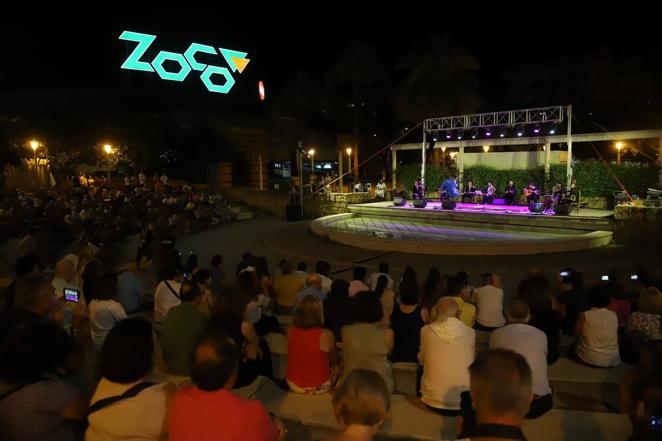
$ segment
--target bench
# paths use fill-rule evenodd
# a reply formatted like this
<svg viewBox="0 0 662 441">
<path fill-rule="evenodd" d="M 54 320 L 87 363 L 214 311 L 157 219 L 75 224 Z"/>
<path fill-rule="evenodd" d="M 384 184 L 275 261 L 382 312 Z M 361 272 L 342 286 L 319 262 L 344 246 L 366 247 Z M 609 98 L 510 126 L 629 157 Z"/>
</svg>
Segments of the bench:
<svg viewBox="0 0 662 441">
<path fill-rule="evenodd" d="M 627 415 L 553 409 L 543 416 L 535 420 L 527 420 L 524 425 L 524 433 L 530 441 L 589 440 L 594 441 L 621 441 L 627 438 L 632 431 Z M 266 379 L 251 397 L 262 402 L 268 410 L 284 420 L 293 432 L 298 432 L 302 439 L 317 439 L 330 437 L 337 433 L 338 427 L 332 412 L 331 394 L 325 394 L 312 396 L 287 392 L 277 387 L 274 383 Z M 459 418 L 441 416 L 429 410 L 416 398 L 399 395 L 392 395 L 391 414 L 375 438 L 385 440 L 402 439 L 429 440 L 447 440 L 456 439 Z"/>
</svg>

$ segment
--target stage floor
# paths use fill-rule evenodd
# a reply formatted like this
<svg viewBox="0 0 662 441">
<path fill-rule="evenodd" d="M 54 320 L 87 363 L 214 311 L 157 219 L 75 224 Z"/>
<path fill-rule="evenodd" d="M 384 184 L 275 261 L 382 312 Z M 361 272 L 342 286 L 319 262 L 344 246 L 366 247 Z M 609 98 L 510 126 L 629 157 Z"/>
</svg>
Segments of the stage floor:
<svg viewBox="0 0 662 441">
<path fill-rule="evenodd" d="M 390 202 L 384 202 L 349 205 L 349 213 L 320 218 L 310 223 L 313 233 L 333 241 L 368 249 L 428 254 L 487 255 L 511 255 L 536 254 L 577 250 L 604 246 L 611 242 L 613 226 L 613 213 L 609 211 L 584 209 L 570 216 L 529 213 L 528 207 L 473 204 L 458 204 L 454 210 L 442 210 L 439 202 L 428 203 L 427 208 L 414 208 L 409 201 L 406 207 L 396 207 Z"/>
</svg>

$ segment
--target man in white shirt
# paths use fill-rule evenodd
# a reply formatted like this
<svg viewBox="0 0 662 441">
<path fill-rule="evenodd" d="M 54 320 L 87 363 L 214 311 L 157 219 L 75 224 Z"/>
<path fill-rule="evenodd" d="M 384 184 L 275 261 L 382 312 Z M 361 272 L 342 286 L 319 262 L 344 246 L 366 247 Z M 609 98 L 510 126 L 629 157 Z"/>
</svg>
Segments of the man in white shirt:
<svg viewBox="0 0 662 441">
<path fill-rule="evenodd" d="M 307 268 L 307 263 L 305 262 L 298 262 L 297 267 L 296 274 L 301 280 L 302 284 L 306 285 L 305 284 L 307 275 L 308 275 Z"/>
<path fill-rule="evenodd" d="M 476 322 L 475 328 L 483 331 L 492 331 L 505 325 L 505 319 L 503 315 L 503 298 L 504 296 L 499 275 L 497 274 L 484 273 L 482 276 L 482 286 L 474 290 L 472 294 L 471 303 L 475 304 L 477 309 Z"/>
<path fill-rule="evenodd" d="M 376 186 L 375 196 L 378 198 L 384 199 L 385 197 L 385 192 L 387 187 L 386 185 L 381 178 Z"/>
<path fill-rule="evenodd" d="M 532 371 L 532 388 L 534 397 L 526 418 L 537 418 L 550 410 L 553 406 L 552 394 L 547 375 L 547 338 L 544 332 L 528 324 L 531 317 L 527 303 L 520 299 L 515 299 L 510 302 L 507 311 L 508 325 L 492 332 L 489 345 L 491 349 L 499 348 L 511 350 L 520 354 L 525 358 Z"/>
<path fill-rule="evenodd" d="M 422 401 L 430 408 L 444 415 L 455 416 L 460 414 L 460 394 L 470 389 L 469 368 L 475 357 L 475 331 L 467 326 L 459 319 L 460 309 L 454 298 L 447 297 L 440 300 L 437 305 L 438 319 L 434 322 L 427 325 L 421 329 L 421 343 L 418 358 L 423 367 L 423 374 L 421 382 Z"/>
<path fill-rule="evenodd" d="M 181 285 L 179 279 L 179 272 L 177 268 L 171 268 L 163 273 L 165 279 L 158 284 L 155 290 L 154 297 L 154 321 L 157 326 L 162 325 L 170 308 L 181 303 L 180 294 Z"/>
<path fill-rule="evenodd" d="M 392 278 L 387 274 L 389 270 L 389 264 L 385 262 L 381 262 L 378 267 L 379 271 L 371 274 L 367 281 L 367 285 L 371 287 L 369 288 L 374 291 L 376 288 L 377 282 L 380 276 L 384 275 L 388 278 L 387 289 L 389 290 L 393 290 L 394 282 Z"/>
<path fill-rule="evenodd" d="M 370 289 L 363 281 L 367 272 L 366 268 L 361 266 L 357 266 L 353 268 L 353 279 L 349 285 L 349 296 L 354 297 L 358 293 L 364 291 L 369 291 Z"/>
<path fill-rule="evenodd" d="M 327 294 L 330 293 L 330 289 L 333 282 L 333 280 L 329 277 L 330 273 L 330 265 L 327 261 L 321 260 L 316 263 L 316 272 L 320 277 L 322 282 L 321 287 L 322 291 Z"/>
</svg>

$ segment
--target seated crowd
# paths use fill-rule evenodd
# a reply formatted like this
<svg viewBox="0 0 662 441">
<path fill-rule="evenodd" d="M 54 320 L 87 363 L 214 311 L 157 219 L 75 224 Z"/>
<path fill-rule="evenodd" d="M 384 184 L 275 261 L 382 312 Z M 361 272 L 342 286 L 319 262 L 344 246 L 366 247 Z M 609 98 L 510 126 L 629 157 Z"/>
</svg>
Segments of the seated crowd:
<svg viewBox="0 0 662 441">
<path fill-rule="evenodd" d="M 393 370 L 398 362 L 418 365 L 419 397 L 428 410 L 442 415 L 462 417 L 461 437 L 520 439 L 523 420 L 538 418 L 554 407 L 547 367 L 563 356 L 595 368 L 610 368 L 626 360 L 638 368 L 622 380 L 622 412 L 632 417 L 634 436 L 647 437 L 648 420 L 662 404 L 662 345 L 660 323 L 662 292 L 643 271 L 635 282 L 614 272 L 609 282 L 584 288 L 582 274 L 571 270 L 552 282 L 534 268 L 520 283 L 517 292 L 504 293 L 498 274 L 482 274 L 482 287 L 473 288 L 465 271 L 443 277 L 437 268 L 430 269 L 427 279 L 420 283 L 414 268 L 407 268 L 396 283 L 385 262 L 369 278 L 365 267 L 353 267 L 352 281 L 332 277 L 329 262 L 319 261 L 309 273 L 306 264 L 281 261 L 272 275 L 265 258 L 245 253 L 232 278 L 224 271 L 222 256 L 214 256 L 209 269 L 201 268 L 194 254 L 183 264 L 173 242 L 165 242 L 141 264 L 120 264 L 112 249 L 79 248 L 55 263 L 55 277 L 46 277 L 40 256 L 28 253 L 16 263 L 16 279 L 4 290 L 0 337 L 0 439 L 9 441 L 38 440 L 280 440 L 287 434 L 282 422 L 268 414 L 263 404 L 231 393 L 252 384 L 259 376 L 274 378 L 268 335 L 284 334 L 288 357 L 284 380 L 273 380 L 289 392 L 311 395 L 333 393 L 333 411 L 340 430 L 336 440 L 370 440 L 388 417 L 391 397 L 395 392 Z M 145 296 L 139 273 L 152 270 L 158 275 L 153 296 Z M 178 386 L 150 381 L 155 371 L 167 374 Z M 561 349 L 561 334 L 574 337 L 573 345 Z M 79 293 L 78 302 L 68 297 L 68 289 Z M 88 376 L 90 363 L 96 367 Z"/>
</svg>

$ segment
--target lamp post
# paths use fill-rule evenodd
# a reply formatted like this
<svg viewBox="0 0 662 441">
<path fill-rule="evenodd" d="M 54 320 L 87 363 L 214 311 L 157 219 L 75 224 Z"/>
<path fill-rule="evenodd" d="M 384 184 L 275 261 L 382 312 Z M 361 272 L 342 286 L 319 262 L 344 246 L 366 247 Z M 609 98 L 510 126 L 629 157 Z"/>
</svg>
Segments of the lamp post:
<svg viewBox="0 0 662 441">
<path fill-rule="evenodd" d="M 105 154 L 106 152 L 107 158 L 107 174 L 108 186 L 110 189 L 111 185 L 111 171 L 112 161 L 111 156 L 114 152 L 114 150 L 111 144 L 104 144 L 103 147 Z"/>
<path fill-rule="evenodd" d="M 624 145 L 622 142 L 617 142 L 615 146 L 617 150 L 617 164 L 620 165 L 621 163 L 621 151 Z"/>
<path fill-rule="evenodd" d="M 41 145 L 39 141 L 35 140 L 30 140 L 29 144 L 33 151 L 33 158 L 35 174 L 35 187 L 39 187 L 38 161 L 37 156 L 37 150 L 40 146 Z"/>
<path fill-rule="evenodd" d="M 352 192 L 351 185 L 351 181 L 352 163 L 351 159 L 352 149 L 351 147 L 347 147 L 345 150 L 348 156 L 348 170 L 347 172 L 349 176 L 348 177 L 348 192 Z"/>
<path fill-rule="evenodd" d="M 445 167 L 445 152 L 447 147 L 446 146 L 442 146 L 441 148 L 442 152 L 442 167 L 446 168 Z"/>
<path fill-rule="evenodd" d="M 314 160 L 315 150 L 314 148 L 309 150 L 307 152 L 310 158 L 311 172 L 310 171 L 311 177 L 311 178 L 315 175 L 314 170 Z"/>
</svg>

